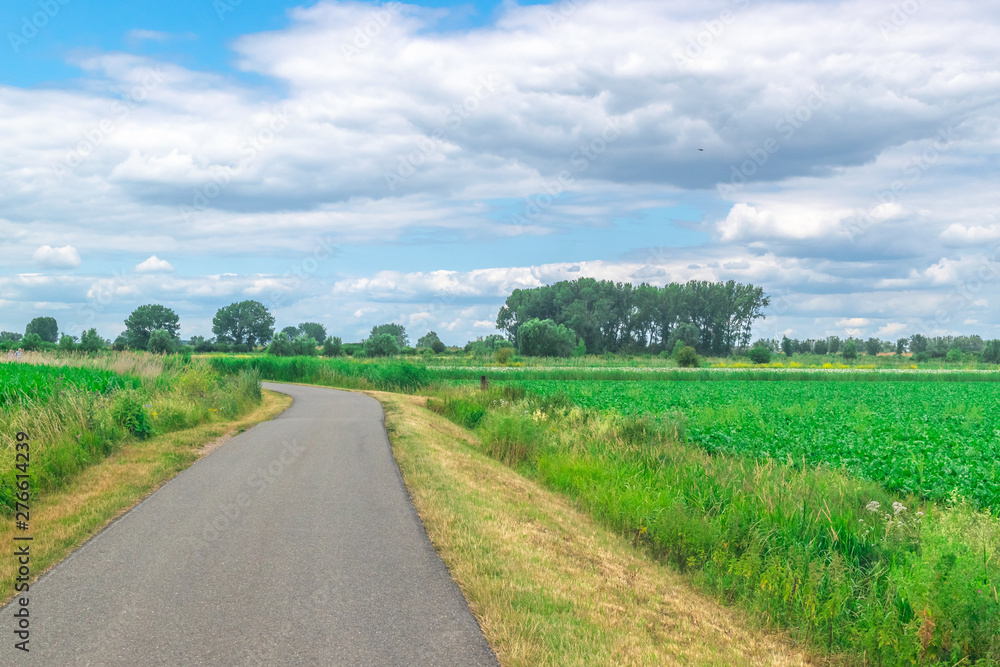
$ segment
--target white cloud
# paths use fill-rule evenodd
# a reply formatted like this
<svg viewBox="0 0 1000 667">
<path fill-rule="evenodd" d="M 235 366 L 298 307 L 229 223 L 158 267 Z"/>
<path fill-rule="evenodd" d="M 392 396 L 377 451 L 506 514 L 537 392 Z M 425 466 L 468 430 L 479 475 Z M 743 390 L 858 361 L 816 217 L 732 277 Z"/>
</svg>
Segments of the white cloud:
<svg viewBox="0 0 1000 667">
<path fill-rule="evenodd" d="M 154 254 L 147 259 L 135 266 L 135 271 L 142 273 L 156 273 L 173 272 L 174 268 L 168 261 L 160 259 Z"/>
<path fill-rule="evenodd" d="M 47 268 L 75 268 L 80 266 L 81 260 L 79 253 L 73 246 L 68 245 L 60 247 L 54 247 L 47 245 L 43 245 L 33 252 L 33 259 L 41 265 Z"/>
</svg>

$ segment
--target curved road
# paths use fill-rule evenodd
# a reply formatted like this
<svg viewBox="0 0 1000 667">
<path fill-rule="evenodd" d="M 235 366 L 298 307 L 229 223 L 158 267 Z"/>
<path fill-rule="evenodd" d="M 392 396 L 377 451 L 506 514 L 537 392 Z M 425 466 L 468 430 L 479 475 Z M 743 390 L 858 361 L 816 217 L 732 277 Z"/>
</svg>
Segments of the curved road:
<svg viewBox="0 0 1000 667">
<path fill-rule="evenodd" d="M 461 593 L 434 550 L 411 503 L 388 445 L 380 403 L 364 395 L 311 387 L 265 384 L 267 388 L 292 395 L 295 404 L 279 417 L 240 434 L 184 472 L 99 534 L 30 588 L 31 654 L 14 650 L 12 606 L 0 611 L 0 665 L 374 665 L 498 665 Z"/>
</svg>

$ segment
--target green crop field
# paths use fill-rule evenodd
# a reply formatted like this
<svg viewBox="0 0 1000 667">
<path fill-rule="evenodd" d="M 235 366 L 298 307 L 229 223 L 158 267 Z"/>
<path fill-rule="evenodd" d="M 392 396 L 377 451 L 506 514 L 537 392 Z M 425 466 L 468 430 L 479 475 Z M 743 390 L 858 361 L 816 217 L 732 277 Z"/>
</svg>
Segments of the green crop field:
<svg viewBox="0 0 1000 667">
<path fill-rule="evenodd" d="M 576 382 L 536 381 L 525 383 L 527 390 L 543 394 L 564 393 L 578 406 L 612 410 L 625 415 L 682 413 L 687 421 L 687 439 L 712 452 L 724 451 L 797 463 L 828 464 L 877 482 L 893 491 L 918 494 L 931 499 L 944 499 L 956 491 L 979 506 L 1000 509 L 1000 387 L 992 383 L 922 382 L 859 383 L 855 382 Z"/>
<path fill-rule="evenodd" d="M 65 367 L 11 363 L 0 364 L 0 406 L 27 401 L 47 401 L 60 386 L 69 389 L 106 394 L 117 388 L 134 387 L 138 386 L 138 379 L 124 377 L 111 371 L 91 368 Z"/>
</svg>

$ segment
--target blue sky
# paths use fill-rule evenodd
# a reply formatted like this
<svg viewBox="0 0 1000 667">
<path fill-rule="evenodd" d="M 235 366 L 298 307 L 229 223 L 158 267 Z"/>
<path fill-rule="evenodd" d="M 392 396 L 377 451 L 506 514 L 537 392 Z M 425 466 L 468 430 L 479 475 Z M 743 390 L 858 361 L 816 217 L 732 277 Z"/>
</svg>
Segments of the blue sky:
<svg viewBox="0 0 1000 667">
<path fill-rule="evenodd" d="M 729 279 L 761 285 L 776 301 L 756 333 L 800 337 L 972 333 L 999 338 L 1000 219 L 995 185 L 1000 137 L 1000 45 L 996 2 L 903 5 L 866 2 L 591 0 L 540 2 L 303 3 L 254 0 L 184 0 L 168 3 L 17 0 L 1 6 L 0 173 L 0 329 L 19 331 L 36 315 L 53 315 L 70 334 L 90 326 L 113 338 L 132 309 L 146 302 L 165 303 L 181 315 L 182 335 L 208 335 L 216 308 L 253 297 L 273 308 L 280 326 L 318 320 L 346 340 L 359 340 L 374 323 L 401 322 L 417 337 L 431 328 L 453 345 L 492 332 L 497 310 L 510 290 L 585 276 L 637 283 Z"/>
</svg>

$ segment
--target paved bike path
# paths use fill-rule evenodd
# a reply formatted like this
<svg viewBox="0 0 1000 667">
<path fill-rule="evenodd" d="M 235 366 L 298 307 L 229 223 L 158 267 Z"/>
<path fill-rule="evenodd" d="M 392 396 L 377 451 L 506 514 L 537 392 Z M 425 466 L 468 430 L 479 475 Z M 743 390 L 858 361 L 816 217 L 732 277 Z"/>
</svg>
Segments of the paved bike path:
<svg viewBox="0 0 1000 667">
<path fill-rule="evenodd" d="M 364 395 L 321 388 L 266 383 L 264 387 L 292 395 L 295 404 L 280 416 L 237 436 L 181 474 L 83 546 L 30 588 L 31 654 L 15 650 L 13 605 L 0 611 L 0 665 L 349 665 L 353 666 L 498 665 L 462 595 L 433 548 L 407 494 L 386 437 L 380 403 Z"/>
</svg>

